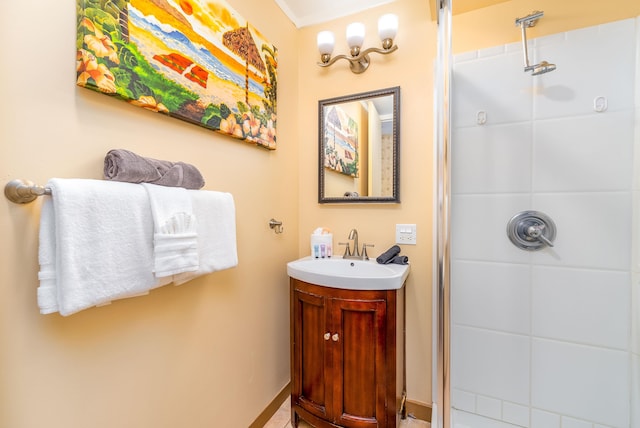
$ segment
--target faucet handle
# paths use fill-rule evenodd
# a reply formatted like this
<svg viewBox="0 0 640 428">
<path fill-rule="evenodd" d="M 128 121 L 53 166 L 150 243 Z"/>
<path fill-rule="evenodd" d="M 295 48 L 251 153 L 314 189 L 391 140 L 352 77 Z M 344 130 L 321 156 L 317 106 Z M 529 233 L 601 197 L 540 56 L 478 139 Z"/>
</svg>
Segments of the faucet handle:
<svg viewBox="0 0 640 428">
<path fill-rule="evenodd" d="M 365 260 L 369 260 L 369 257 L 367 253 L 367 247 L 372 247 L 376 246 L 373 244 L 369 244 L 363 243 L 362 250 L 362 258 Z"/>
<path fill-rule="evenodd" d="M 345 245 L 345 252 L 343 256 L 343 258 L 349 257 L 351 256 L 351 252 L 349 242 L 338 242 L 339 245 Z"/>
</svg>

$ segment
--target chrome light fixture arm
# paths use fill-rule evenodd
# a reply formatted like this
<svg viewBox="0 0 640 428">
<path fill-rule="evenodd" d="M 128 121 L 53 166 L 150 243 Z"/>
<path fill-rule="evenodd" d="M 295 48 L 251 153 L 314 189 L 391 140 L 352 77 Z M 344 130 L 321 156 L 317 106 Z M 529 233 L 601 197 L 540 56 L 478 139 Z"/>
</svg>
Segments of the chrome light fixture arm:
<svg viewBox="0 0 640 428">
<path fill-rule="evenodd" d="M 349 61 L 351 71 L 356 74 L 361 74 L 368 69 L 370 62 L 369 53 L 376 53 L 385 55 L 393 52 L 399 48 L 395 44 L 387 49 L 374 47 L 368 48 L 354 56 L 351 56 L 343 54 L 332 57 L 327 54 L 321 56 L 321 61 L 316 64 L 322 67 L 327 67 L 332 65 L 339 60 L 342 59 Z"/>
</svg>

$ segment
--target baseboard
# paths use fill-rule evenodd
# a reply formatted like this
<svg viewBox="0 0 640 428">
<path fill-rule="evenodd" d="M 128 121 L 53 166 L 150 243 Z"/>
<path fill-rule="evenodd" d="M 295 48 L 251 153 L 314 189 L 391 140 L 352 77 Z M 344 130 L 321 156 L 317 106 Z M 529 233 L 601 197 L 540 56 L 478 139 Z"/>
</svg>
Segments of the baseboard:
<svg viewBox="0 0 640 428">
<path fill-rule="evenodd" d="M 291 393 L 290 383 L 288 383 L 272 401 L 266 408 L 256 419 L 248 428 L 263 428 L 266 424 L 273 416 L 278 410 L 287 397 L 289 397 Z"/>
<path fill-rule="evenodd" d="M 424 421 L 431 422 L 432 412 L 432 408 L 427 404 L 409 400 L 407 400 L 406 403 L 407 414 Z"/>
</svg>

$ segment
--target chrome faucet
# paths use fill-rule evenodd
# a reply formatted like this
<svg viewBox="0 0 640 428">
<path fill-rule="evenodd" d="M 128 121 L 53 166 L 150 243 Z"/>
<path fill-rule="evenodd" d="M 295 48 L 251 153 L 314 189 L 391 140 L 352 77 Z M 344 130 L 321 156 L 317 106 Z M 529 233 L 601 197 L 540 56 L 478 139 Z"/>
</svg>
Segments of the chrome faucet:
<svg viewBox="0 0 640 428">
<path fill-rule="evenodd" d="M 344 259 L 350 259 L 369 260 L 367 252 L 367 247 L 372 247 L 375 245 L 369 244 L 362 244 L 362 252 L 360 252 L 358 238 L 358 233 L 355 228 L 350 231 L 348 236 L 348 240 L 353 240 L 353 252 L 351 249 L 349 242 L 342 242 L 338 244 L 346 246 L 344 255 L 343 256 Z"/>
<path fill-rule="evenodd" d="M 360 258 L 360 252 L 358 246 L 358 233 L 357 231 L 354 227 L 350 232 L 348 236 L 348 240 L 353 240 L 354 242 L 354 249 L 352 253 L 353 258 Z"/>
</svg>

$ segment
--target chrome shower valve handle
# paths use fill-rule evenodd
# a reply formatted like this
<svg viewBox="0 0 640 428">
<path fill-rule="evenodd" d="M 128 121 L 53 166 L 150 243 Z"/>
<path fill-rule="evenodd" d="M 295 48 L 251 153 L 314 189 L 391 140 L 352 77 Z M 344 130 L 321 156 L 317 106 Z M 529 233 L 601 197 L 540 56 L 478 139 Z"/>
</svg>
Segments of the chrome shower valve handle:
<svg viewBox="0 0 640 428">
<path fill-rule="evenodd" d="M 531 238 L 536 239 L 542 242 L 546 245 L 550 247 L 554 246 L 552 242 L 544 236 L 543 232 L 545 227 L 544 223 L 539 225 L 533 225 L 528 227 L 526 232 Z"/>
<path fill-rule="evenodd" d="M 553 242 L 556 235 L 556 226 L 552 219 L 544 213 L 536 211 L 523 211 L 512 217 L 508 223 L 507 228 L 507 234 L 512 243 L 519 248 L 528 251 L 534 251 L 554 246 Z"/>
</svg>

